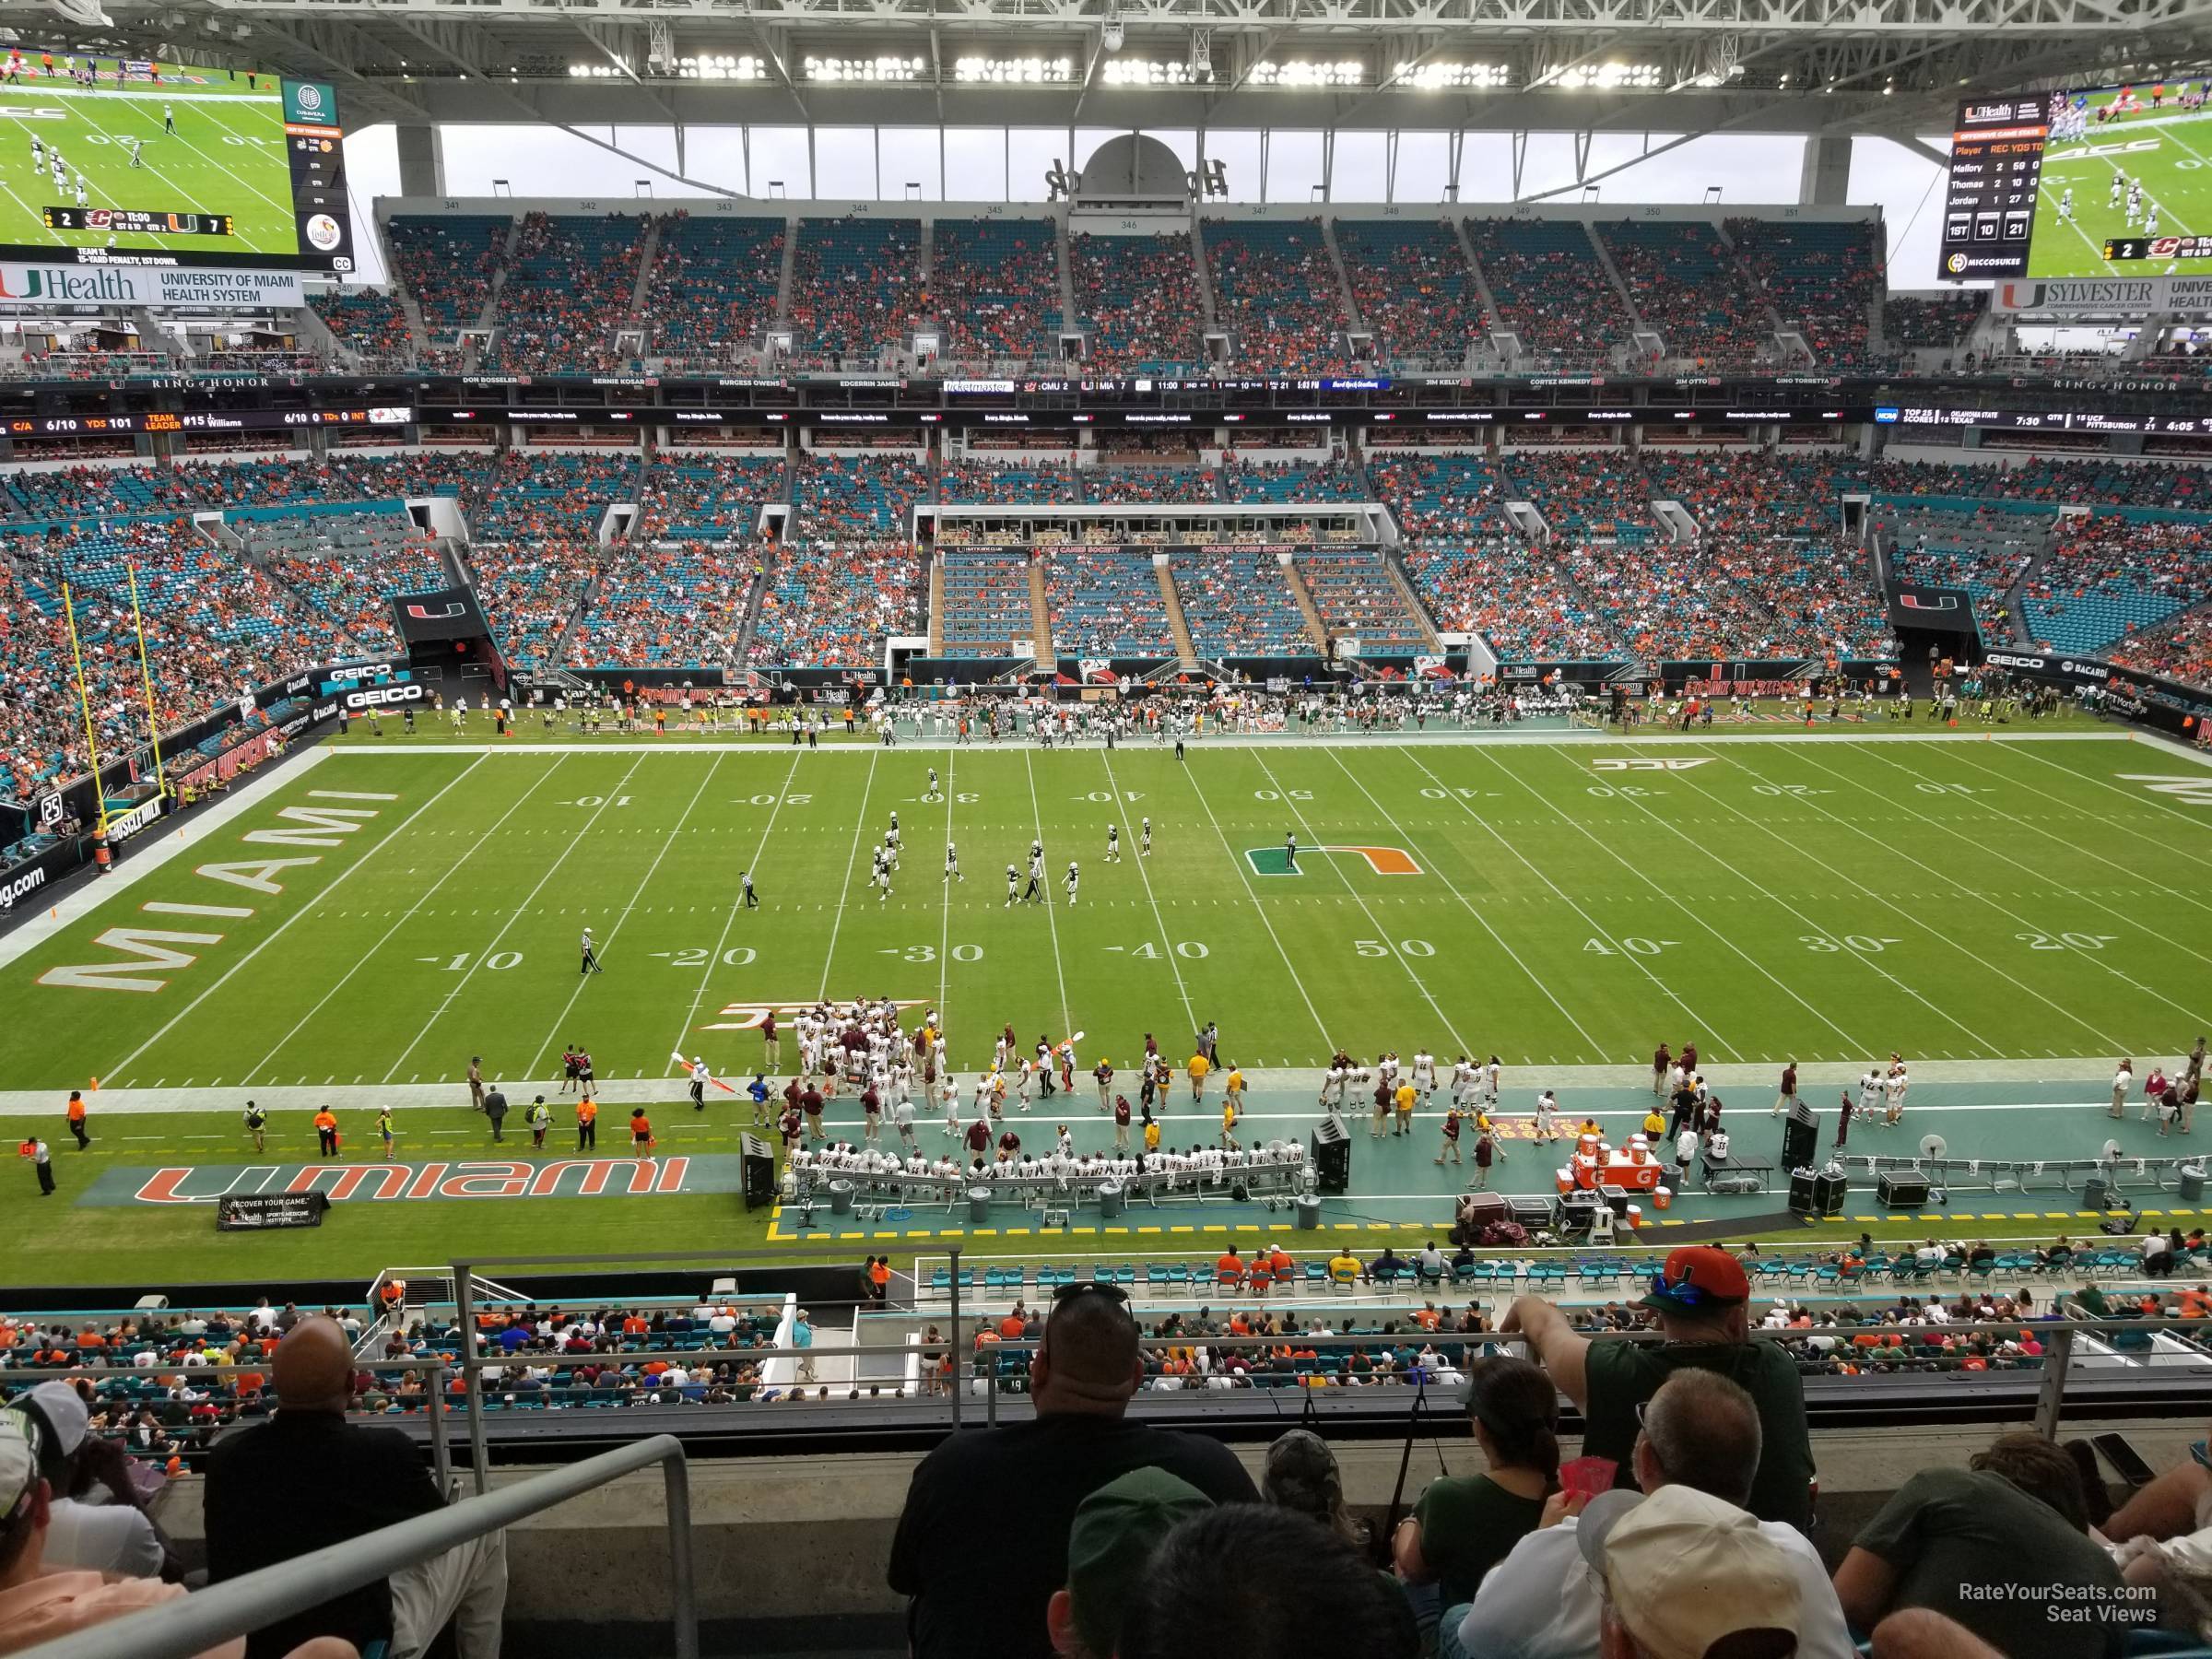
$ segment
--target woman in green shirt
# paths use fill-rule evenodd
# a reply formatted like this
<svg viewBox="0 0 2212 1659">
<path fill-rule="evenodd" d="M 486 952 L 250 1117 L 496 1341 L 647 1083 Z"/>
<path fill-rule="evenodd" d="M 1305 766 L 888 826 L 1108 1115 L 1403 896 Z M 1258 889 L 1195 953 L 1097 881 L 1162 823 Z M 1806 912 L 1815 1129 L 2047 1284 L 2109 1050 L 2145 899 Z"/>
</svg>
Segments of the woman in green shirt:
<svg viewBox="0 0 2212 1659">
<path fill-rule="evenodd" d="M 1558 1391 L 1548 1376 L 1535 1365 L 1516 1357 L 1480 1359 L 1470 1367 L 1465 1401 L 1475 1438 L 1488 1463 L 1487 1474 L 1464 1477 L 1441 1477 L 1430 1483 L 1392 1542 L 1398 1574 L 1409 1585 L 1437 1584 L 1443 1609 L 1472 1601 L 1485 1574 L 1540 1522 L 1547 1497 L 1557 1486 L 1559 1465 Z"/>
</svg>

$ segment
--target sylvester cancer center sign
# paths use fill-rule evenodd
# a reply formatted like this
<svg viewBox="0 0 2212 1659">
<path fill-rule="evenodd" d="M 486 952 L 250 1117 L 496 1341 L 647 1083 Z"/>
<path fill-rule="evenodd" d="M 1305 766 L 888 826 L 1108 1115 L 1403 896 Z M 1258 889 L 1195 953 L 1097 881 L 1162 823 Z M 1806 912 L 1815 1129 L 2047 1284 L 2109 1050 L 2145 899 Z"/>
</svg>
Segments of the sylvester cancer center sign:
<svg viewBox="0 0 2212 1659">
<path fill-rule="evenodd" d="M 332 1203 L 641 1196 L 741 1192 L 742 1159 L 735 1156 L 650 1157 L 629 1158 L 207 1166 L 202 1165 L 104 1171 L 78 1202 L 101 1206 L 194 1205 L 250 1194 L 321 1194 Z"/>
</svg>

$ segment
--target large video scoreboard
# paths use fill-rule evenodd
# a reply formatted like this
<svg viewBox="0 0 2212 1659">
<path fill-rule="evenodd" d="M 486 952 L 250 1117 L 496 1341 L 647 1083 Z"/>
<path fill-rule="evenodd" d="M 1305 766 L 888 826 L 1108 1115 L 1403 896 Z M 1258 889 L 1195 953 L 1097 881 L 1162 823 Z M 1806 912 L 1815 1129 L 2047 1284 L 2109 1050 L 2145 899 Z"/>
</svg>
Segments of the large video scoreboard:
<svg viewBox="0 0 2212 1659">
<path fill-rule="evenodd" d="M 349 273 L 355 266 L 340 120 L 331 87 L 269 75 L 17 45 L 0 54 L 0 260 L 24 263 Z"/>
</svg>

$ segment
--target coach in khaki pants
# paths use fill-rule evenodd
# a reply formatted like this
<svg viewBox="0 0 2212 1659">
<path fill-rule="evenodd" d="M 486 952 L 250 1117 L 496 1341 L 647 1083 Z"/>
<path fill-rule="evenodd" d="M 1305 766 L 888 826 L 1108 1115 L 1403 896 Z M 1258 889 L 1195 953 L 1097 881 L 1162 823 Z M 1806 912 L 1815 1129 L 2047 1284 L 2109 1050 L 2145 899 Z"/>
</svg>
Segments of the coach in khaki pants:
<svg viewBox="0 0 2212 1659">
<path fill-rule="evenodd" d="M 352 1352 L 341 1326 L 321 1316 L 300 1320 L 277 1346 L 272 1369 L 280 1408 L 269 1420 L 223 1435 L 213 1449 L 206 1479 L 205 1512 L 211 1582 L 236 1578 L 441 1509 L 445 1504 L 419 1450 L 399 1430 L 353 1425 L 344 1416 L 351 1401 Z M 499 1659 L 507 1578 L 502 1534 L 494 1533 L 254 1634 L 249 1639 L 247 1659 L 275 1659 L 312 1636 L 337 1636 L 362 1647 L 388 1638 L 392 1659 L 416 1659 L 450 1620 L 461 1659 Z"/>
</svg>

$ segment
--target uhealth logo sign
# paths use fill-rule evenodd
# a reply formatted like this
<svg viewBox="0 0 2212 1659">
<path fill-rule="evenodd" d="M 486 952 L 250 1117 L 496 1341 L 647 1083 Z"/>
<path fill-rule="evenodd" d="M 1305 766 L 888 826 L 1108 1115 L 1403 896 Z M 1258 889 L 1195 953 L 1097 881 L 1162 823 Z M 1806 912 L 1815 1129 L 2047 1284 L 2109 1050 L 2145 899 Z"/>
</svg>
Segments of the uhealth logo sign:
<svg viewBox="0 0 2212 1659">
<path fill-rule="evenodd" d="M 1374 874 L 1397 876 L 1422 874 L 1419 865 L 1405 850 L 1394 847 L 1331 844 L 1300 849 L 1300 854 L 1347 854 L 1362 858 Z M 1286 846 L 1277 846 L 1246 849 L 1244 855 L 1253 873 L 1260 876 L 1297 876 L 1304 874 L 1303 868 L 1293 865 Z"/>
</svg>

